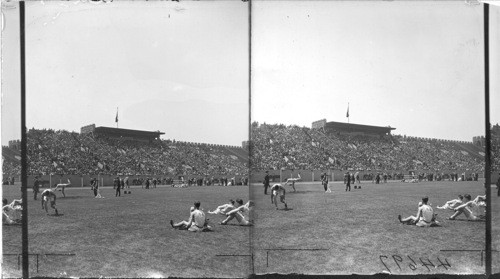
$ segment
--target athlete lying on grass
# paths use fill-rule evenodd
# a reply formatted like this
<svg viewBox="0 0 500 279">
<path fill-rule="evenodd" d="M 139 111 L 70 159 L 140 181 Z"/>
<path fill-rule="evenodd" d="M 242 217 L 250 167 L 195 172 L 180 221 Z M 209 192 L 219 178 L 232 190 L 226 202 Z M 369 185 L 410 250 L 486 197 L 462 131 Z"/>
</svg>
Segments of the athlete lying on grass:
<svg viewBox="0 0 500 279">
<path fill-rule="evenodd" d="M 209 214 L 219 214 L 226 215 L 226 213 L 234 209 L 235 207 L 234 205 L 235 201 L 231 199 L 230 202 L 231 203 L 224 204 L 217 207 L 216 210 L 212 211 L 208 211 Z"/>
<path fill-rule="evenodd" d="M 463 197 L 462 195 L 458 195 L 458 199 L 454 199 L 446 202 L 443 206 L 437 206 L 438 209 L 454 209 L 463 203 Z"/>
<path fill-rule="evenodd" d="M 21 222 L 22 218 L 22 201 L 21 199 L 17 200 L 13 200 L 10 204 L 6 198 L 5 197 L 3 200 L 3 206 L 2 210 L 3 216 L 3 224 L 8 225 L 18 224 Z"/>
<path fill-rule="evenodd" d="M 252 215 L 251 212 L 253 209 L 254 204 L 253 202 L 249 200 L 246 204 L 243 204 L 243 202 L 240 198 L 235 201 L 240 205 L 236 208 L 226 213 L 226 216 L 228 216 L 225 220 L 221 222 L 221 225 L 225 225 L 234 218 L 236 218 L 240 225 L 243 226 L 249 226 L 253 225 Z"/>
<path fill-rule="evenodd" d="M 473 221 L 480 221 L 485 219 L 484 210 L 486 206 L 485 200 L 487 198 L 484 196 L 478 196 L 473 200 L 471 200 L 471 196 L 469 194 L 465 194 L 463 204 L 459 206 L 454 209 L 455 213 L 447 219 L 454 220 L 463 213 L 467 218 L 468 220 Z"/>
</svg>

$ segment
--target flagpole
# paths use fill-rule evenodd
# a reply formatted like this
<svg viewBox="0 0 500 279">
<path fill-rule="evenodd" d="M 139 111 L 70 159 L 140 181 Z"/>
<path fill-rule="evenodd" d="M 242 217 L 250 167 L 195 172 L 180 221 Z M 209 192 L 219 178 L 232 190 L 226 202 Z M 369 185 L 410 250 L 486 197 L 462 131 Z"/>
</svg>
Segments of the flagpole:
<svg viewBox="0 0 500 279">
<path fill-rule="evenodd" d="M 349 111 L 349 101 L 348 103 L 348 108 L 347 112 L 348 124 L 350 123 L 350 119 L 348 118 L 350 118 Z"/>
</svg>

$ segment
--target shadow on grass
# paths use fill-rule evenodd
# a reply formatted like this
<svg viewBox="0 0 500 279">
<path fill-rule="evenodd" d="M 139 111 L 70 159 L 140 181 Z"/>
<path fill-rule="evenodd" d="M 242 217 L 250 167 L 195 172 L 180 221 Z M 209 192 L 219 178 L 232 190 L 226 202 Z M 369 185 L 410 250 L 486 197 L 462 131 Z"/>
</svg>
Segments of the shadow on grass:
<svg viewBox="0 0 500 279">
<path fill-rule="evenodd" d="M 288 211 L 293 210 L 293 208 L 282 208 L 280 209 L 277 210 Z"/>
<path fill-rule="evenodd" d="M 316 192 L 317 191 L 298 191 L 294 192 L 288 192 L 288 194 L 304 194 Z"/>
<path fill-rule="evenodd" d="M 65 200 L 70 199 L 68 200 L 79 199 L 85 198 L 88 196 L 68 196 L 64 197 L 60 197 L 57 199 L 63 199 Z M 89 196 L 87 197 L 91 197 L 93 196 Z"/>
<path fill-rule="evenodd" d="M 65 215 L 63 214 L 58 214 L 52 213 L 54 214 L 46 214 L 49 216 L 56 217 L 60 217 Z"/>
<path fill-rule="evenodd" d="M 465 222 L 463 221 L 467 222 L 478 223 L 485 222 L 485 220 L 484 219 L 480 220 L 476 220 L 460 219 L 456 219 L 452 220 L 447 220 L 451 222 L 458 221 Z"/>
<path fill-rule="evenodd" d="M 4 224 L 6 223 L 2 224 L 4 228 L 5 227 L 19 227 L 23 224 L 21 223 L 6 224 Z"/>
</svg>

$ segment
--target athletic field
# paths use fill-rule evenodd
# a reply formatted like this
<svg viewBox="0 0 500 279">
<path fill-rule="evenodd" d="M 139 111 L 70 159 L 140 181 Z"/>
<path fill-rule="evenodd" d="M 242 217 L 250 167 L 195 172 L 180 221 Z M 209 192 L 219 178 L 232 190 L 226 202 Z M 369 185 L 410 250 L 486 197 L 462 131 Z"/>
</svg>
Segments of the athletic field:
<svg viewBox="0 0 500 279">
<path fill-rule="evenodd" d="M 61 216 L 48 216 L 41 208 L 41 200 L 34 201 L 31 190 L 29 190 L 29 253 L 38 254 L 38 274 L 36 255 L 30 256 L 30 276 L 66 277 L 70 276 L 91 277 L 165 277 L 169 276 L 184 277 L 243 277 L 250 273 L 251 257 L 240 257 L 216 256 L 226 254 L 249 254 L 249 228 L 232 225 L 221 226 L 217 225 L 224 217 L 206 214 L 215 228 L 215 232 L 197 233 L 172 229 L 169 223 L 170 218 L 176 221 L 187 220 L 194 201 L 199 200 L 205 212 L 232 199 L 241 198 L 246 202 L 248 198 L 248 187 L 239 186 L 229 187 L 214 186 L 194 187 L 186 188 L 159 187 L 152 189 L 131 188 L 132 194 L 124 195 L 122 189 L 122 197 L 115 199 L 115 192 L 111 187 L 100 190 L 105 199 L 95 199 L 90 188 L 66 188 L 66 198 L 62 198 L 61 192 L 57 192 L 57 206 Z M 21 226 L 3 226 L 3 253 L 21 254 Z M 3 277 L 18 277 L 22 274 L 18 267 L 17 256 L 4 256 Z M 9 201 L 20 196 L 19 186 L 3 186 L 3 194 Z M 73 255 L 45 255 L 46 254 L 75 254 Z"/>
<path fill-rule="evenodd" d="M 160 187 L 153 189 L 132 188 L 132 194 L 115 198 L 113 188 L 102 188 L 103 199 L 94 199 L 90 188 L 66 188 L 66 199 L 58 192 L 57 205 L 62 216 L 48 216 L 41 208 L 40 200 L 34 202 L 29 189 L 29 210 L 30 276 L 131 277 L 244 277 L 250 273 L 363 274 L 390 272 L 394 274 L 465 273 L 484 273 L 481 252 L 484 248 L 485 222 L 459 221 L 445 220 L 453 212 L 435 209 L 442 227 L 424 228 L 398 224 L 397 215 L 407 216 L 416 214 L 418 201 L 426 194 L 434 208 L 459 194 L 470 193 L 473 197 L 484 193 L 482 182 L 437 182 L 372 184 L 364 182 L 361 190 L 352 188 L 351 192 L 345 192 L 341 183 L 330 183 L 333 193 L 325 195 L 319 183 L 296 183 L 297 193 L 292 193 L 289 185 L 286 197 L 290 210 L 276 210 L 270 201 L 270 195 L 264 196 L 262 183 L 251 185 L 250 195 L 256 204 L 255 213 L 256 225 L 251 228 L 234 225 L 217 225 L 224 217 L 207 214 L 215 232 L 199 233 L 175 230 L 169 226 L 169 220 L 179 221 L 188 218 L 190 208 L 195 200 L 201 201 L 201 207 L 208 211 L 232 198 L 248 199 L 249 188 L 244 186 L 224 187 L 218 186 L 182 188 Z M 3 254 L 21 254 L 21 226 L 3 226 Z M 4 255 L 3 277 L 21 276 L 17 256 Z M 3 186 L 3 194 L 9 201 L 20 196 L 19 187 Z"/>
<path fill-rule="evenodd" d="M 403 216 L 416 215 L 418 203 L 425 194 L 434 208 L 461 194 L 469 193 L 474 197 L 479 194 L 484 194 L 483 182 L 436 182 L 371 184 L 371 182 L 362 183 L 362 190 L 352 188 L 350 192 L 345 192 L 343 183 L 329 183 L 333 193 L 325 194 L 321 185 L 317 183 L 296 183 L 297 192 L 293 193 L 288 185 L 286 199 L 291 210 L 276 210 L 270 201 L 270 195 L 264 196 L 262 184 L 256 184 L 252 189 L 252 197 L 256 202 L 258 220 L 253 231 L 253 246 L 256 254 L 255 267 L 256 274 L 271 273 L 346 274 L 370 274 L 384 272 L 396 274 L 463 273 L 484 273 L 484 262 L 481 264 L 481 251 L 485 246 L 485 222 L 466 222 L 463 215 L 454 221 L 446 220 L 453 212 L 435 209 L 442 227 L 423 228 L 400 224 L 397 218 L 398 213 Z M 477 251 L 457 251 L 459 250 L 479 250 Z"/>
</svg>

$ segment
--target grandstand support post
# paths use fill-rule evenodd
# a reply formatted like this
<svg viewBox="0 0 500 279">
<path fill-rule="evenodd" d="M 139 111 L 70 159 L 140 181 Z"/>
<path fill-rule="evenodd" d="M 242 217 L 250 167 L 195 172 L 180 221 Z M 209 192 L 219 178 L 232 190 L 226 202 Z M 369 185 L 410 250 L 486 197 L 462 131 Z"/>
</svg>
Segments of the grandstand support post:
<svg viewBox="0 0 500 279">
<path fill-rule="evenodd" d="M 280 167 L 280 183 L 283 181 L 282 176 L 282 170 Z"/>
<path fill-rule="evenodd" d="M 81 186 L 83 189 L 83 175 L 81 178 Z"/>
<path fill-rule="evenodd" d="M 21 110 L 21 183 L 22 205 L 22 278 L 29 278 L 29 256 L 28 221 L 27 172 L 28 165 L 27 160 L 27 151 L 26 116 L 26 79 L 25 70 L 26 66 L 25 57 L 25 1 L 19 1 L 19 10 L 20 44 L 20 80 Z"/>
<path fill-rule="evenodd" d="M 49 188 L 52 188 L 52 174 L 49 174 Z"/>
<path fill-rule="evenodd" d="M 486 142 L 485 151 L 485 176 L 486 212 L 485 248 L 485 273 L 488 278 L 491 274 L 492 257 L 491 250 L 491 178 L 491 132 L 490 121 L 489 98 L 489 4 L 483 2 L 484 30 L 484 50 L 485 88 L 485 144 Z"/>
<path fill-rule="evenodd" d="M 312 182 L 314 182 L 314 172 L 315 171 L 311 170 L 312 176 Z"/>
</svg>

